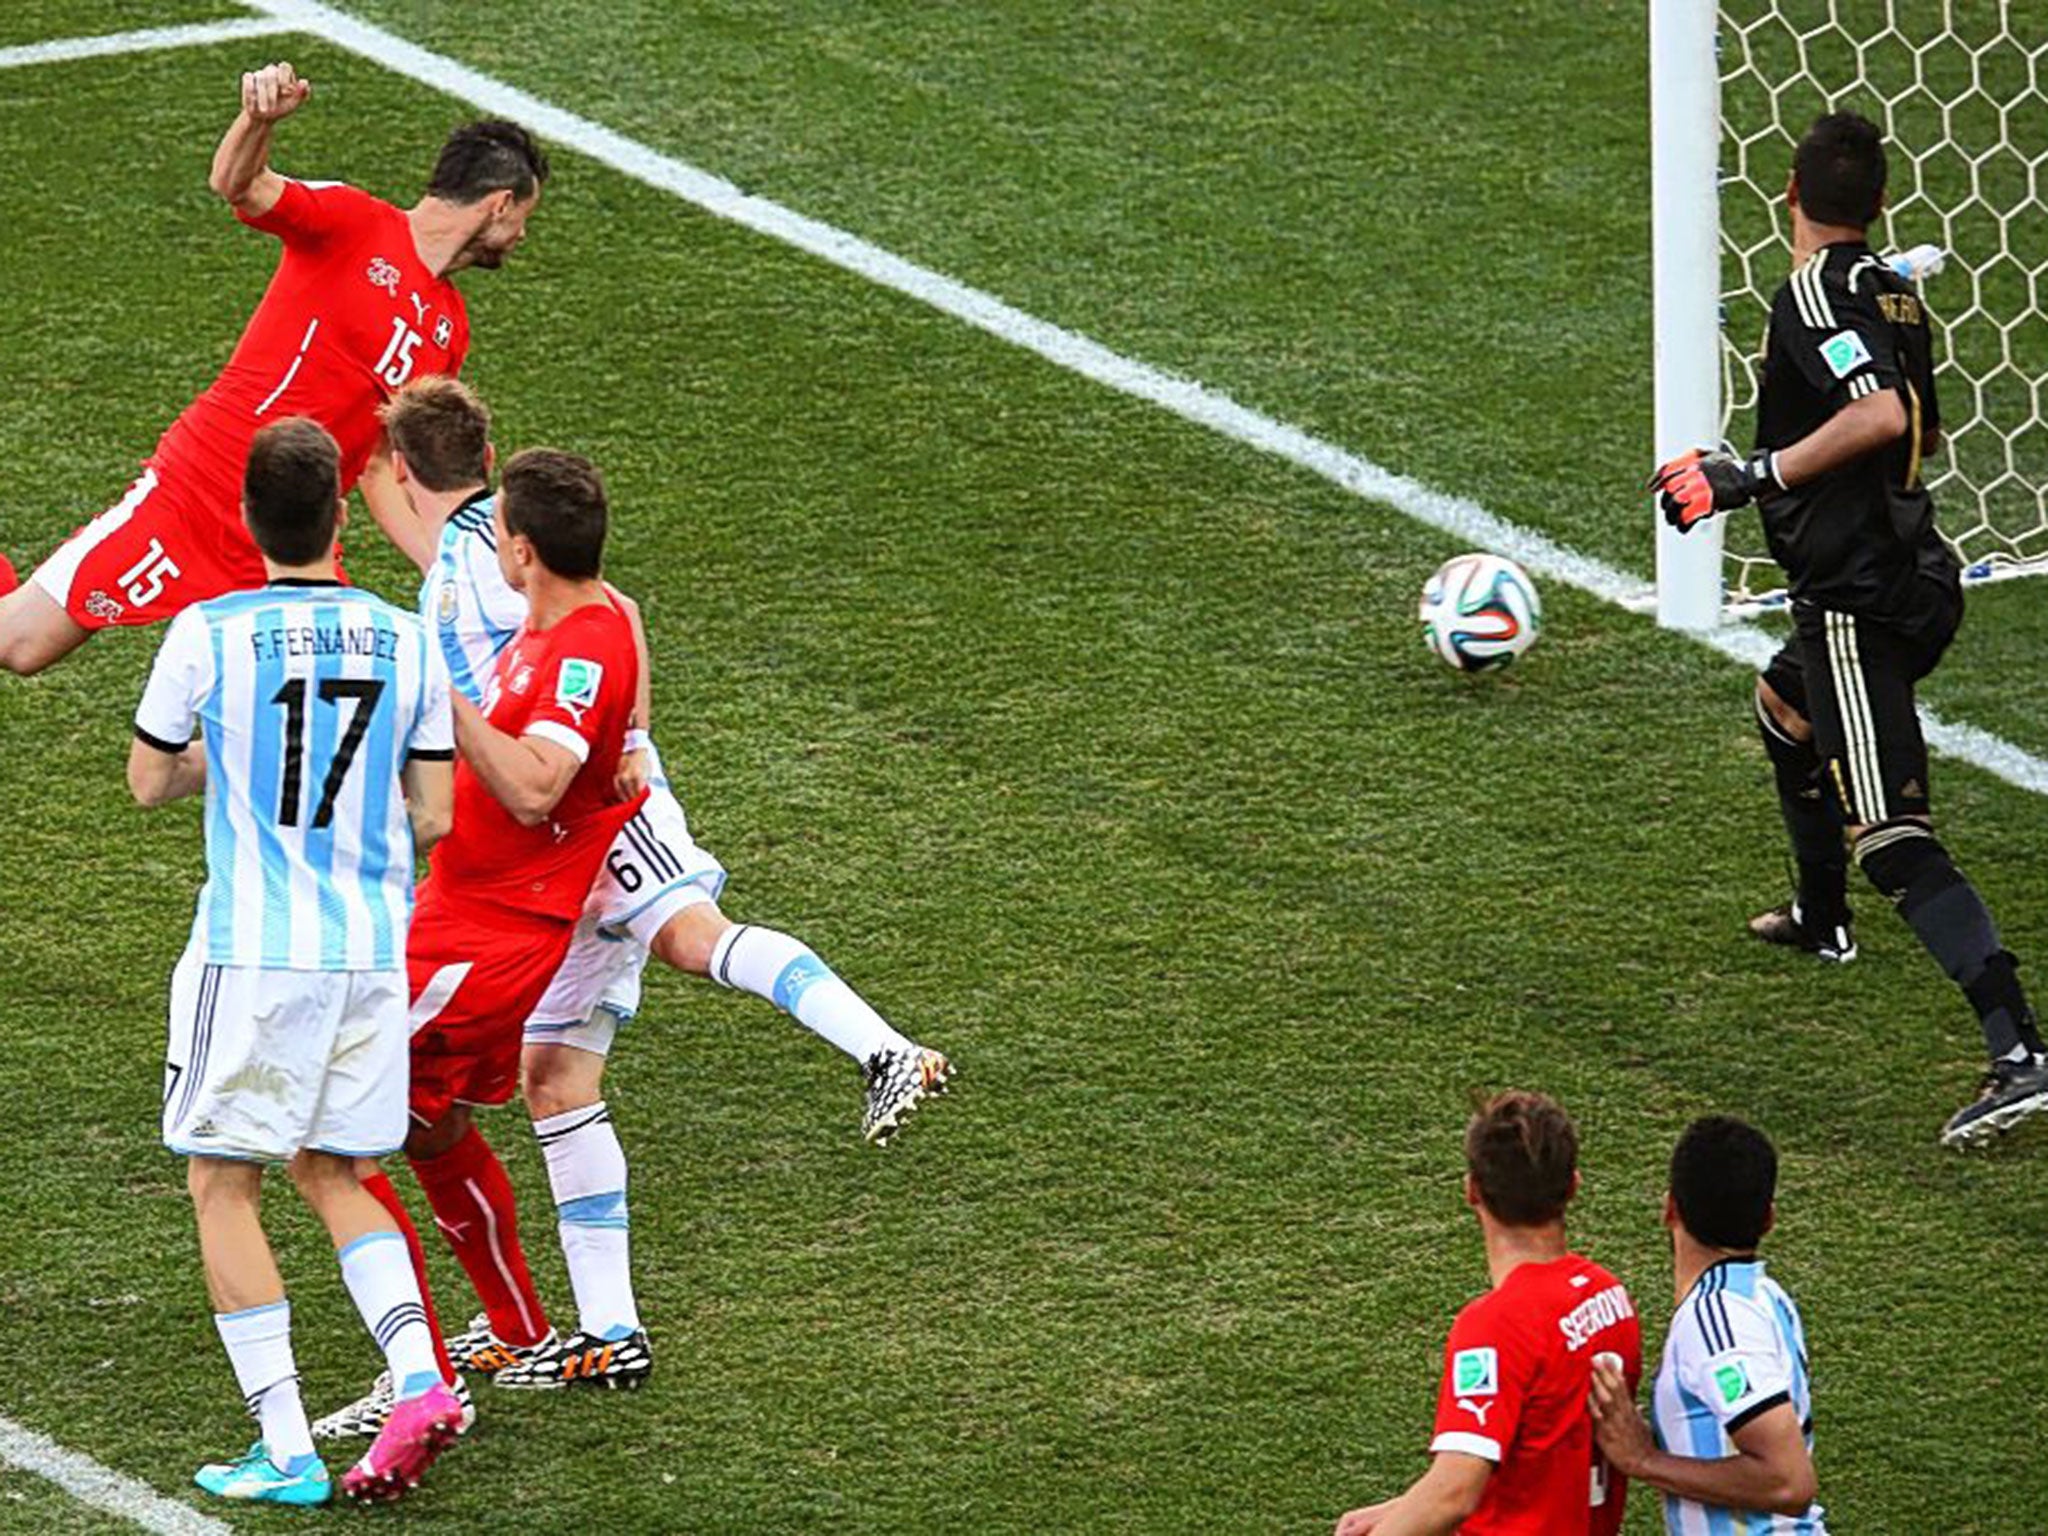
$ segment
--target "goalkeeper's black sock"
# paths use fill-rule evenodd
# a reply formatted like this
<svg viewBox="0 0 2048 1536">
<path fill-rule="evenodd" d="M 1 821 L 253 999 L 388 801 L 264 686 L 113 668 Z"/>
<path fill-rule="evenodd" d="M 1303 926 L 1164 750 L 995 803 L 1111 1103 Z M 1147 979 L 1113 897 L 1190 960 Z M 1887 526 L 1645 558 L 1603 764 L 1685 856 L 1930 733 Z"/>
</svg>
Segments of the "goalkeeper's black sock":
<svg viewBox="0 0 2048 1536">
<path fill-rule="evenodd" d="M 1844 821 L 1835 799 L 1825 791 L 1821 762 L 1810 741 L 1799 741 L 1788 735 L 1758 699 L 1756 712 L 1760 734 L 1771 763 L 1783 818 L 1798 871 L 1798 903 L 1801 922 L 1809 931 L 1829 931 L 1848 922 L 1846 891 L 1848 859 L 1844 841 Z"/>
<path fill-rule="evenodd" d="M 1871 828 L 1858 840 L 1855 852 L 1860 867 L 1880 893 L 1893 902 L 1924 945 L 1966 995 L 1979 1017 L 1988 1053 L 1994 1061 L 2016 1058 L 2020 1049 L 2037 1050 L 2040 1035 L 2017 975 L 2017 960 L 2002 947 L 1992 915 L 1928 826 L 1915 821 L 1892 821 Z"/>
</svg>

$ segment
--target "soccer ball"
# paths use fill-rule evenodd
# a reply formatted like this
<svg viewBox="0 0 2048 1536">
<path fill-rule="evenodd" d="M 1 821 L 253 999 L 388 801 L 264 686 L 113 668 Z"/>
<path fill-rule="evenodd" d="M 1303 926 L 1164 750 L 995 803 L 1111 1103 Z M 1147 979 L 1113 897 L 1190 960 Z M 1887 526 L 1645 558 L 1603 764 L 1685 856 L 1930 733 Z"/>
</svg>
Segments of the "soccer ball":
<svg viewBox="0 0 2048 1536">
<path fill-rule="evenodd" d="M 1512 560 L 1486 553 L 1470 553 L 1448 560 L 1426 582 L 1419 610 L 1426 644 L 1442 661 L 1462 671 L 1477 671 L 1504 666 L 1536 643 L 1541 627 L 1541 604 L 1536 588 L 1527 573 Z"/>
</svg>

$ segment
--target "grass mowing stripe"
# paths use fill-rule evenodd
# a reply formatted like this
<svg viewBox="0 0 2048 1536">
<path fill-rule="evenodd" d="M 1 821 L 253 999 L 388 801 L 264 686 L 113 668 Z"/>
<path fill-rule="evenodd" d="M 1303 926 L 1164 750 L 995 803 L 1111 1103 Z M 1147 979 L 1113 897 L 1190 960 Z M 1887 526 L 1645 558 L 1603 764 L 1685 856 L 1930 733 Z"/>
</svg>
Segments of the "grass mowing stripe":
<svg viewBox="0 0 2048 1536">
<path fill-rule="evenodd" d="M 150 51 L 279 34 L 295 30 L 290 24 L 271 17 L 248 17 L 170 27 L 141 29 L 104 35 L 64 38 L 0 49 L 0 68 L 14 68 L 130 53 Z"/>
<path fill-rule="evenodd" d="M 163 1536 L 231 1536 L 232 1527 L 160 1495 L 154 1490 L 7 1418 L 0 1416 L 0 1460 L 59 1486 L 80 1501 Z"/>
<path fill-rule="evenodd" d="M 1646 589 L 1641 579 L 1492 513 L 1469 499 L 1438 491 L 1244 405 L 1217 391 L 1119 354 L 1099 343 L 1021 311 L 994 296 L 882 249 L 844 230 L 795 212 L 514 86 L 315 0 L 249 0 L 267 14 L 476 107 L 522 120 L 532 129 L 630 177 L 920 301 L 1077 374 L 1305 469 L 1363 499 L 1389 506 L 1418 522 L 1513 559 L 1539 576 L 1564 582 L 1632 612 Z M 2048 796 L 2048 762 L 1981 728 L 1950 723 L 1923 709 L 1923 730 L 1932 748 L 2030 791 Z M 1776 642 L 1752 625 L 1736 624 L 1694 636 L 1731 659 L 1756 667 L 1769 658 Z"/>
</svg>

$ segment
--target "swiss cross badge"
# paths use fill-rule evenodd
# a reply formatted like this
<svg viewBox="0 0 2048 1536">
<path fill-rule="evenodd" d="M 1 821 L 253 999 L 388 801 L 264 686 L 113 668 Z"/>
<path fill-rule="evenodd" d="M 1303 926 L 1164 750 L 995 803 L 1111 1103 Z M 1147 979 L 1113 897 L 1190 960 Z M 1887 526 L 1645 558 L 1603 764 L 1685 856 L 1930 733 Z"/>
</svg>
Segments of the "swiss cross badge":
<svg viewBox="0 0 2048 1536">
<path fill-rule="evenodd" d="M 443 315 L 437 319 L 433 335 L 433 341 L 436 346 L 444 349 L 448 347 L 452 337 L 452 323 L 449 317 Z"/>
</svg>

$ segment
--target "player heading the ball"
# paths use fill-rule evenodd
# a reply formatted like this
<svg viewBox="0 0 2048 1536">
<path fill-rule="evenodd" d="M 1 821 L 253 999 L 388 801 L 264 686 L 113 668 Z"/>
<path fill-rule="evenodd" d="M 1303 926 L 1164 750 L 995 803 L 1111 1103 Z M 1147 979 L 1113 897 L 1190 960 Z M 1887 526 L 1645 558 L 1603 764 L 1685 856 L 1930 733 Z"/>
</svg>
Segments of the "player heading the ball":
<svg viewBox="0 0 2048 1536">
<path fill-rule="evenodd" d="M 247 531 L 263 555 L 267 584 L 187 607 L 168 628 L 137 714 L 127 777 L 145 807 L 204 792 L 207 873 L 189 943 L 172 979 L 161 1132 L 167 1146 L 185 1157 L 217 1328 L 261 1436 L 244 1457 L 200 1469 L 198 1486 L 225 1499 L 318 1505 L 332 1495 L 300 1401 L 284 1288 L 258 1217 L 263 1165 L 289 1161 L 294 1182 L 330 1232 L 349 1291 L 396 1381 L 397 1406 L 343 1487 L 357 1497 L 390 1497 L 415 1481 L 454 1434 L 460 1407 L 440 1379 L 420 1292 L 396 1225 L 358 1180 L 356 1159 L 392 1152 L 406 1137 L 407 996 L 403 963 L 416 848 L 446 833 L 452 816 L 450 687 L 444 665 L 417 617 L 338 581 L 334 540 L 343 520 L 338 445 L 316 422 L 287 418 L 255 434 L 244 473 Z"/>
<path fill-rule="evenodd" d="M 379 406 L 416 374 L 459 372 L 470 346 L 469 320 L 453 276 L 467 267 L 495 268 L 520 243 L 548 175 L 548 160 L 526 129 L 505 121 L 476 121 L 454 131 L 442 147 L 423 197 L 408 211 L 342 183 L 290 180 L 269 165 L 273 131 L 309 99 L 313 89 L 286 62 L 242 75 L 240 109 L 216 150 L 209 184 L 243 222 L 280 240 L 282 255 L 268 288 L 220 376 L 171 425 L 120 502 L 80 530 L 18 587 L 10 564 L 0 557 L 0 667 L 27 676 L 61 660 L 103 626 L 164 621 L 194 602 L 263 583 L 266 567 L 240 520 L 238 500 L 244 459 L 255 431 L 267 422 L 294 415 L 316 420 L 337 440 L 343 495 L 366 471 L 380 443 Z"/>
</svg>

